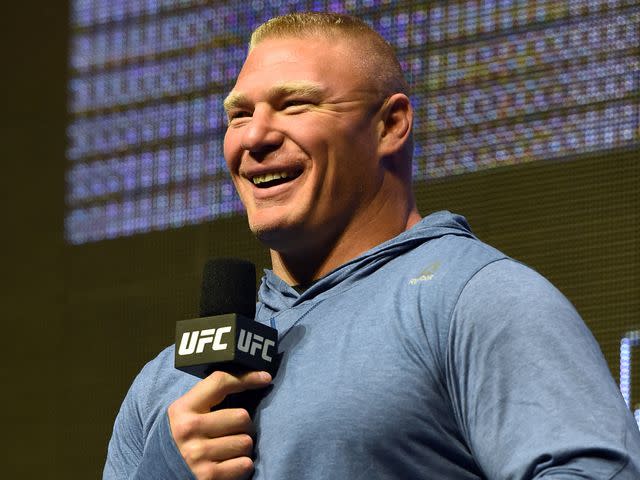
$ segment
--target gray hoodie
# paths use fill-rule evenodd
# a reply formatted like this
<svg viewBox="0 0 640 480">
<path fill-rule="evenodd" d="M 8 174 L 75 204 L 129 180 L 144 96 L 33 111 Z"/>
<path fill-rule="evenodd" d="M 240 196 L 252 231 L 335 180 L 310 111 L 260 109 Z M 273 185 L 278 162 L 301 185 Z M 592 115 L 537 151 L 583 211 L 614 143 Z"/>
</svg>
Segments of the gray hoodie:
<svg viewBox="0 0 640 480">
<path fill-rule="evenodd" d="M 274 382 L 255 412 L 256 435 L 254 479 L 531 479 L 640 479 L 640 433 L 620 394 L 595 340 L 569 302 L 541 276 L 476 239 L 462 217 L 438 211 L 412 228 L 336 269 L 300 293 L 267 270 L 260 289 L 256 320 L 278 328 L 282 361 Z M 173 347 L 168 348 L 142 370 L 126 397 L 115 424 L 103 478 L 178 479 L 193 478 L 171 438 L 166 407 L 193 386 L 198 379 L 173 369 Z"/>
</svg>

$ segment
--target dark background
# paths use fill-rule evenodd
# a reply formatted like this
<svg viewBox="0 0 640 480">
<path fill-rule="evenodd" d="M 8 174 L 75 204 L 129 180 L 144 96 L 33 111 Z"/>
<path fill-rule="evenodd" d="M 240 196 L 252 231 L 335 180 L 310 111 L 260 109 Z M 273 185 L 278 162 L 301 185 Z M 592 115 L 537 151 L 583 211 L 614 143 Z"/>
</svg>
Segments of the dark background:
<svg viewBox="0 0 640 480">
<path fill-rule="evenodd" d="M 2 129 L 3 170 L 1 175 L 2 253 L 3 359 L 3 478 L 99 478 L 114 417 L 130 382 L 142 366 L 172 340 L 175 320 L 196 316 L 202 263 L 210 256 L 240 256 L 267 267 L 267 254 L 249 234 L 244 218 L 233 218 L 198 226 L 78 246 L 63 243 L 66 102 L 67 2 L 26 3 L 3 8 Z M 551 162 L 541 162 L 495 169 L 417 185 L 421 214 L 445 208 L 465 215 L 481 238 L 533 267 L 551 279 L 578 308 L 600 344 L 617 381 L 620 337 L 627 331 L 640 328 L 640 162 L 637 149 Z"/>
</svg>

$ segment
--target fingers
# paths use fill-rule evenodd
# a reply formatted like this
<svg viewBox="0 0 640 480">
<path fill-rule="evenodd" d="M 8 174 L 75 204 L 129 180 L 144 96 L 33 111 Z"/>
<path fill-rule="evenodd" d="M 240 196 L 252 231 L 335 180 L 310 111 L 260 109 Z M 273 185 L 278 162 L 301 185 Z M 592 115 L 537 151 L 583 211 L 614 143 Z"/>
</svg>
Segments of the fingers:
<svg viewBox="0 0 640 480">
<path fill-rule="evenodd" d="M 198 480 L 211 479 L 224 479 L 235 480 L 248 478 L 253 470 L 253 463 L 250 457 L 253 449 L 253 440 L 250 434 L 253 433 L 253 424 L 247 411 L 243 409 L 226 409 L 218 411 L 205 413 L 197 413 L 193 412 L 176 416 L 172 421 L 170 413 L 170 429 L 182 456 Z"/>
<path fill-rule="evenodd" d="M 225 409 L 202 414 L 198 413 L 179 411 L 175 405 L 169 406 L 169 419 L 171 431 L 174 438 L 179 446 L 192 439 L 199 439 L 203 440 L 231 435 L 242 434 L 252 435 L 254 432 L 254 427 L 248 412 L 244 409 Z"/>
<path fill-rule="evenodd" d="M 214 438 L 231 435 L 242 434 L 254 435 L 254 424 L 253 423 L 247 410 L 240 408 L 228 409 L 215 411 L 201 416 L 201 428 L 208 438 Z"/>
<path fill-rule="evenodd" d="M 241 458 L 236 458 L 217 464 L 216 468 L 217 472 L 216 480 L 244 480 L 250 478 L 253 471 L 253 461 L 248 457 L 239 457 Z"/>
<path fill-rule="evenodd" d="M 252 372 L 236 375 L 218 371 L 198 383 L 189 391 L 170 405 L 168 409 L 169 424 L 173 438 L 187 464 L 196 475 L 197 479 L 224 479 L 235 480 L 249 478 L 253 470 L 253 463 L 251 457 L 253 442 L 251 436 L 254 432 L 253 424 L 247 410 L 239 408 L 228 408 L 211 412 L 210 408 L 220 403 L 229 394 L 267 386 L 271 380 L 271 376 L 265 372 Z"/>
<path fill-rule="evenodd" d="M 216 371 L 198 383 L 180 399 L 184 406 L 192 411 L 203 413 L 208 412 L 212 406 L 219 404 L 227 395 L 247 390 L 261 388 L 267 386 L 271 380 L 271 376 L 266 372 L 248 372 L 237 376 L 226 372 Z"/>
<path fill-rule="evenodd" d="M 236 458 L 251 456 L 253 447 L 253 439 L 248 434 L 240 434 L 224 437 L 203 440 L 197 443 L 193 442 L 184 450 L 183 455 L 188 464 L 195 464 L 202 461 L 220 463 Z"/>
<path fill-rule="evenodd" d="M 252 460 L 248 457 L 238 457 L 218 463 L 213 463 L 201 464 L 192 470 L 198 480 L 245 480 L 250 478 L 254 468 Z"/>
</svg>

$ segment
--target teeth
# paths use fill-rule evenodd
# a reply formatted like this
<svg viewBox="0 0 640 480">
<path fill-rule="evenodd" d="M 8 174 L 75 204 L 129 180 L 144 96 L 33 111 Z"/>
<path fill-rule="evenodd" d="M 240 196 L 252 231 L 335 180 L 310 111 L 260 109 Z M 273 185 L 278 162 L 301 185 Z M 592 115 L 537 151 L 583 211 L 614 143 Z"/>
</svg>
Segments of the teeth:
<svg viewBox="0 0 640 480">
<path fill-rule="evenodd" d="M 259 175 L 252 178 L 253 183 L 256 185 L 267 182 L 283 178 L 288 178 L 288 174 L 285 172 L 277 172 L 275 173 L 271 173 L 263 175 Z"/>
</svg>

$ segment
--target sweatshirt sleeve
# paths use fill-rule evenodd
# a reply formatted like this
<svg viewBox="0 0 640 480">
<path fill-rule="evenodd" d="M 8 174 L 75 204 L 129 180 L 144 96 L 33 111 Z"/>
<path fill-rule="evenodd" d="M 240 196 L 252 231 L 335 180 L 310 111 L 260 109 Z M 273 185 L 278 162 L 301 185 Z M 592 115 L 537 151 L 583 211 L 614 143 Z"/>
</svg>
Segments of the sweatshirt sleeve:
<svg viewBox="0 0 640 480">
<path fill-rule="evenodd" d="M 147 396 L 154 392 L 156 375 L 151 361 L 141 372 L 134 381 L 125 398 L 116 419 L 111 439 L 109 443 L 106 462 L 103 473 L 103 480 L 190 480 L 195 478 L 181 456 L 171 434 L 166 408 L 150 407 Z"/>
<path fill-rule="evenodd" d="M 453 311 L 447 345 L 445 373 L 457 421 L 479 466 L 489 479 L 568 479 L 628 480 L 640 478 L 640 432 L 612 377 L 598 344 L 569 301 L 545 279 L 531 269 L 511 260 L 499 260 L 484 267 L 465 286 Z"/>
</svg>

